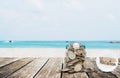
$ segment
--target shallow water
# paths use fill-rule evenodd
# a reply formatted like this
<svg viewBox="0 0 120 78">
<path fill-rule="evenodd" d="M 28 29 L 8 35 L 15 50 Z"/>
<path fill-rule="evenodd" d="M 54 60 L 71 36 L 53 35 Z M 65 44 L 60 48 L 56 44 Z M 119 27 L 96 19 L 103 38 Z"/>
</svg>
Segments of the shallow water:
<svg viewBox="0 0 120 78">
<path fill-rule="evenodd" d="M 110 43 L 110 41 L 11 41 L 13 42 L 5 41 L 0 41 L 0 48 L 65 48 L 67 44 L 74 43 L 72 42 L 77 42 L 81 43 L 81 44 L 86 46 L 87 49 L 98 49 L 96 48 L 101 49 L 120 49 L 120 43 Z"/>
</svg>

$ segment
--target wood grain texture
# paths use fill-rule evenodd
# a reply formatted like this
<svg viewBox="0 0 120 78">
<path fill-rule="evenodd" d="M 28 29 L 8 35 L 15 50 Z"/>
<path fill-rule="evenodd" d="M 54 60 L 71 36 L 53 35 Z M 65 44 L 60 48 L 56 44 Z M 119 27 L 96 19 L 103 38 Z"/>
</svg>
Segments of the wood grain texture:
<svg viewBox="0 0 120 78">
<path fill-rule="evenodd" d="M 113 71 L 111 72 L 114 74 L 119 78 L 120 78 L 120 65 L 118 65 L 116 69 Z"/>
<path fill-rule="evenodd" d="M 119 61 L 118 65 L 114 71 L 111 72 L 114 74 L 119 78 L 120 78 L 120 57 L 118 60 L 118 63 Z"/>
<path fill-rule="evenodd" d="M 87 74 L 84 72 L 73 73 L 63 72 L 62 74 L 62 78 L 88 78 Z M 65 63 L 63 66 L 63 70 L 67 69 L 66 68 Z"/>
<path fill-rule="evenodd" d="M 0 65 L 2 65 L 2 67 L 0 67 L 0 78 L 120 78 L 120 65 L 118 65 L 118 66 L 115 70 L 111 72 L 106 72 L 108 73 L 99 70 L 96 64 L 95 59 L 96 58 L 86 58 L 85 62 L 84 63 L 84 68 L 88 69 L 90 68 L 91 70 L 95 70 L 98 72 L 91 72 L 85 71 L 87 72 L 71 73 L 73 74 L 67 73 L 62 73 L 58 71 L 61 70 L 62 66 L 62 58 L 50 58 L 48 61 L 48 58 L 26 58 L 18 59 L 18 60 L 14 58 L 0 58 Z M 8 63 L 9 63 L 11 64 L 5 65 Z M 11 61 L 12 63 L 10 63 Z M 16 60 L 18 61 L 15 61 Z M 6 66 L 3 66 L 4 65 Z"/>
<path fill-rule="evenodd" d="M 96 64 L 95 60 L 92 59 L 92 60 L 89 58 L 87 58 L 85 64 L 84 62 L 84 67 L 88 67 L 88 65 L 91 69 L 92 67 L 92 70 L 96 70 L 98 72 L 89 72 L 87 73 L 89 77 L 90 78 L 116 78 L 118 77 L 110 72 L 104 72 L 99 70 Z"/>
<path fill-rule="evenodd" d="M 36 59 L 27 65 L 16 72 L 14 73 L 10 76 L 7 78 L 33 78 L 34 76 L 42 67 L 47 61 L 49 59 L 45 58 L 38 58 Z"/>
<path fill-rule="evenodd" d="M 67 73 L 63 73 L 62 78 L 88 78 L 87 74 L 83 72 L 79 73 L 72 73 L 74 74 Z"/>
<path fill-rule="evenodd" d="M 0 58 L 0 67 L 4 66 L 17 60 L 19 59 L 17 58 Z"/>
<path fill-rule="evenodd" d="M 18 60 L 15 62 L 9 65 L 5 66 L 1 68 L 0 69 L 0 78 L 4 78 L 8 76 L 14 72 L 18 70 L 33 60 L 33 58 L 25 58 Z"/>
<path fill-rule="evenodd" d="M 36 78 L 60 78 L 61 74 L 59 71 L 61 70 L 62 66 L 62 59 L 60 58 L 53 58 L 49 59 L 49 61 L 47 63 L 35 77 Z"/>
</svg>

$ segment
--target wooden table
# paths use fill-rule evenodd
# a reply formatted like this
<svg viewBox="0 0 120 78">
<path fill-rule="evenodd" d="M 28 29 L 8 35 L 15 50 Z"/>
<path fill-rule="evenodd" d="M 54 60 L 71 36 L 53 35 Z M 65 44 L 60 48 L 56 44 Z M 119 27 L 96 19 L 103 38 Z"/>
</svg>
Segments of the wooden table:
<svg viewBox="0 0 120 78">
<path fill-rule="evenodd" d="M 98 72 L 81 72 L 72 74 L 66 73 L 61 73 L 60 70 L 63 69 L 64 65 L 63 60 L 62 58 L 0 58 L 0 78 L 120 78 L 120 65 L 118 65 L 118 66 L 114 71 L 110 72 L 103 72 L 98 69 L 95 62 L 95 58 L 87 58 L 84 64 L 85 69 L 86 68 L 90 68 L 97 71 Z"/>
</svg>

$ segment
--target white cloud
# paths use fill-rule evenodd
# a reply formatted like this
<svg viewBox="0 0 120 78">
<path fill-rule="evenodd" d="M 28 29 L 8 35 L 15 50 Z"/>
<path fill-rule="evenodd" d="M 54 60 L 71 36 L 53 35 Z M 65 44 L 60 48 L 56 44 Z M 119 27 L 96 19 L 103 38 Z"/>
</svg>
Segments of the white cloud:
<svg viewBox="0 0 120 78">
<path fill-rule="evenodd" d="M 10 20 L 21 17 L 22 16 L 23 16 L 21 13 L 11 10 L 6 9 L 2 10 L 1 8 L 0 13 L 0 17 L 1 17 L 6 20 Z"/>
<path fill-rule="evenodd" d="M 0 5 L 0 18 L 6 20 L 13 20 L 17 18 L 18 19 L 24 18 L 29 16 L 33 17 L 37 17 L 36 16 L 35 14 L 37 14 L 33 12 L 39 12 L 42 8 L 43 10 L 43 2 L 39 0 L 27 0 L 23 1 L 23 0 L 17 2 L 13 0 L 12 2 L 15 2 L 13 3 L 14 4 L 10 3 L 7 5 L 3 4 L 5 5 Z"/>
<path fill-rule="evenodd" d="M 44 8 L 44 4 L 42 0 L 27 0 L 31 3 L 30 4 L 41 10 L 45 9 Z"/>
<path fill-rule="evenodd" d="M 80 0 L 66 0 L 64 1 L 64 5 L 66 8 L 75 9 L 82 9 L 83 8 L 81 3 Z"/>
<path fill-rule="evenodd" d="M 115 20 L 115 16 L 112 14 L 107 14 L 107 18 L 110 20 Z"/>
<path fill-rule="evenodd" d="M 43 37 L 44 35 L 44 39 L 48 39 L 49 41 L 49 33 L 50 35 L 52 40 L 53 38 L 54 40 L 55 36 L 59 39 L 67 39 L 67 38 L 71 39 L 71 36 L 75 36 L 72 38 L 80 39 L 84 38 L 89 39 L 96 39 L 99 35 L 99 39 L 101 38 L 105 39 L 108 34 L 110 37 L 118 39 L 118 35 L 117 37 L 115 34 L 120 33 L 119 30 L 119 25 L 120 25 L 119 20 L 119 8 L 114 9 L 112 5 L 110 3 L 108 4 L 103 4 L 102 6 L 102 3 L 107 3 L 103 1 L 104 0 L 97 2 L 99 1 L 91 0 L 93 1 L 75 0 L 54 0 L 50 1 L 46 0 L 21 0 L 19 1 L 14 0 L 8 1 L 1 1 L 0 4 L 0 35 L 3 35 L 1 38 L 5 38 L 3 39 L 10 37 L 9 34 L 12 35 L 14 32 L 15 34 L 16 35 L 12 38 L 23 38 L 26 37 L 26 39 L 33 39 L 31 38 L 41 39 L 41 35 Z M 89 34 L 93 34 L 93 37 L 89 38 Z M 103 7 L 105 6 L 111 6 L 109 7 Z M 113 32 L 115 30 L 117 30 L 119 31 Z M 100 31 L 98 30 L 103 30 L 105 31 Z M 58 35 L 62 35 L 60 36 L 58 38 Z M 39 36 L 37 36 L 38 34 L 39 32 Z M 108 0 L 106 1 L 110 2 Z M 3 4 L 2 2 L 3 2 L 5 3 Z M 75 31 L 72 30 L 75 29 Z M 5 33 L 4 36 L 3 33 L 4 33 Z M 37 35 L 34 34 L 38 33 L 37 34 Z M 30 35 L 33 34 L 33 36 Z M 113 36 L 110 35 L 112 35 L 113 33 Z M 26 30 L 27 28 L 27 32 Z M 107 33 L 106 31 L 107 29 Z M 69 36 L 70 34 L 70 38 Z"/>
</svg>

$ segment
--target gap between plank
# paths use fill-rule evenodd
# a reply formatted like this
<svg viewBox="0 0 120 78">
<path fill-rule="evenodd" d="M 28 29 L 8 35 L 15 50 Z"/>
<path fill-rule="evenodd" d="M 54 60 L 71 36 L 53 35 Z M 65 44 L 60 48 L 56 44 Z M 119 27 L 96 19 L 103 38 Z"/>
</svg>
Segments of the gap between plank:
<svg viewBox="0 0 120 78">
<path fill-rule="evenodd" d="M 17 71 L 24 67 L 33 61 L 34 59 L 30 61 L 29 62 L 18 69 L 11 73 L 7 76 L 5 78 L 9 77 L 11 75 Z"/>
<path fill-rule="evenodd" d="M 37 72 L 33 77 L 33 78 L 37 77 L 36 76 L 40 71 L 46 64 L 49 60 L 49 58 L 44 64 Z"/>
<path fill-rule="evenodd" d="M 61 73 L 60 78 L 62 78 L 63 74 L 62 70 Z M 61 71 L 63 68 L 63 62 L 62 64 Z"/>
<path fill-rule="evenodd" d="M 16 59 L 18 60 L 15 60 L 11 62 L 0 67 L 0 69 L 13 63 L 21 59 Z"/>
</svg>

